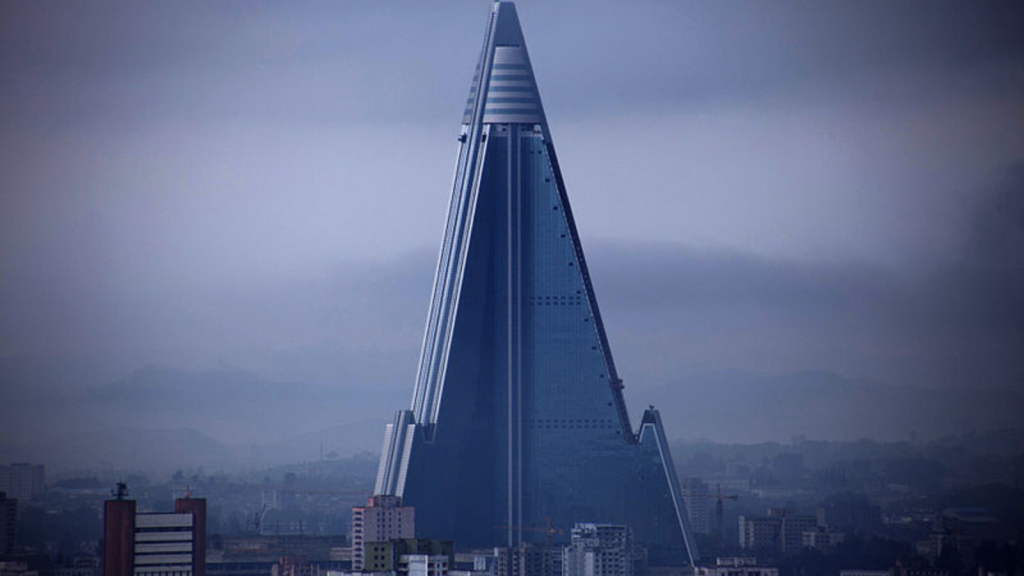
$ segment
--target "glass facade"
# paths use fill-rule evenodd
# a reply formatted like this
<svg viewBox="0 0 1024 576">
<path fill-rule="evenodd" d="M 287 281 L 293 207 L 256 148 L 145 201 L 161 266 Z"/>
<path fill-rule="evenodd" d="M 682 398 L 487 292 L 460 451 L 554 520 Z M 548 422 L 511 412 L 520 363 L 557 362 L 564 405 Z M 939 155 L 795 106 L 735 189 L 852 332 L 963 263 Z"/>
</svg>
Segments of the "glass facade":
<svg viewBox="0 0 1024 576">
<path fill-rule="evenodd" d="M 387 428 L 375 493 L 398 496 L 415 509 L 419 536 L 454 540 L 458 546 L 516 545 L 545 538 L 539 527 L 569 528 L 579 521 L 628 525 L 639 544 L 649 547 L 652 562 L 689 562 L 697 557 L 658 412 L 646 410 L 637 432 L 632 428 L 606 336 L 513 4 L 495 3 L 465 113 L 454 185 L 411 409 L 399 412 Z"/>
</svg>

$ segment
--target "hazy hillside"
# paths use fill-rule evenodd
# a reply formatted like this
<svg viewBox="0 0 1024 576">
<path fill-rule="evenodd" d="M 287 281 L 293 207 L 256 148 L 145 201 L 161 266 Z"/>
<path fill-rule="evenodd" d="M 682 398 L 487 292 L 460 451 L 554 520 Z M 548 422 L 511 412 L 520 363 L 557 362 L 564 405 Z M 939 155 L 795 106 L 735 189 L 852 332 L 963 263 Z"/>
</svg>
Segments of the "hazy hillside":
<svg viewBox="0 0 1024 576">
<path fill-rule="evenodd" d="M 234 466 L 237 460 L 233 451 L 203 433 L 189 429 L 148 429 L 116 427 L 40 439 L 0 444 L 0 461 L 28 461 L 45 464 L 53 469 L 156 470 L 170 470 L 180 467 L 205 467 L 215 469 Z"/>
<path fill-rule="evenodd" d="M 738 371 L 720 371 L 692 375 L 678 382 L 653 388 L 640 399 L 626 394 L 637 410 L 641 408 L 640 400 L 656 405 L 664 415 L 668 434 L 673 438 L 706 438 L 722 442 L 755 442 L 769 440 L 788 440 L 797 435 L 826 440 L 858 439 L 862 437 L 884 440 L 906 439 L 913 432 L 925 439 L 982 430 L 1018 427 L 1024 410 L 1024 396 L 1010 391 L 957 389 L 924 389 L 852 380 L 826 372 L 806 372 L 777 376 L 768 376 Z"/>
<path fill-rule="evenodd" d="M 409 391 L 273 381 L 234 367 L 223 367 L 198 372 L 147 366 L 106 385 L 58 394 L 51 389 L 44 395 L 26 393 L 24 385 L 5 387 L 0 394 L 0 461 L 25 460 L 42 462 L 54 468 L 165 468 L 198 467 L 233 469 L 337 457 L 379 451 L 383 428 L 395 411 L 408 405 Z M 626 389 L 634 422 L 649 402 L 661 409 L 670 437 L 676 439 L 705 438 L 720 442 L 786 441 L 800 434 L 812 439 L 839 440 L 867 437 L 880 440 L 907 439 L 914 430 L 922 440 L 979 430 L 1016 427 L 1024 408 L 1024 396 L 1006 391 L 918 389 L 851 380 L 830 373 L 812 372 L 775 376 L 733 371 L 690 375 L 680 381 L 647 390 Z"/>
<path fill-rule="evenodd" d="M 251 463 L 272 464 L 319 458 L 320 448 L 344 456 L 379 449 L 383 427 L 396 409 L 407 406 L 410 392 L 271 381 L 240 369 L 223 366 L 209 371 L 188 371 L 159 367 L 143 367 L 116 381 L 86 390 L 44 395 L 26 393 L 23 386 L 5 387 L 0 396 L 0 461 L 26 460 L 43 462 L 58 468 L 95 466 L 118 467 L 163 463 L 168 467 L 193 466 L 214 463 L 228 467 L 247 466 Z"/>
</svg>

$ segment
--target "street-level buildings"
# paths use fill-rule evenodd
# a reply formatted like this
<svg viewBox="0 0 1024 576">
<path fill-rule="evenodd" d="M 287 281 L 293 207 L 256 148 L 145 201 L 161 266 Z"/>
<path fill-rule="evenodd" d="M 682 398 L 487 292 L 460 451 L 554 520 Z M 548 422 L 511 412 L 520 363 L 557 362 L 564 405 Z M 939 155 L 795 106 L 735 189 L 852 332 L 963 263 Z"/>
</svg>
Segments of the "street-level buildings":
<svg viewBox="0 0 1024 576">
<path fill-rule="evenodd" d="M 6 492 L 0 491 L 0 555 L 9 555 L 15 553 L 17 546 L 16 534 L 17 520 L 17 500 L 7 497 Z"/>
<path fill-rule="evenodd" d="M 759 566 L 754 558 L 744 557 L 729 557 L 727 558 L 717 558 L 715 566 L 705 566 L 697 567 L 694 572 L 694 576 L 778 576 L 778 568 Z"/>
<path fill-rule="evenodd" d="M 563 549 L 563 576 L 634 576 L 634 550 L 632 534 L 628 527 L 621 525 L 577 523 L 571 531 L 571 543 Z"/>
</svg>

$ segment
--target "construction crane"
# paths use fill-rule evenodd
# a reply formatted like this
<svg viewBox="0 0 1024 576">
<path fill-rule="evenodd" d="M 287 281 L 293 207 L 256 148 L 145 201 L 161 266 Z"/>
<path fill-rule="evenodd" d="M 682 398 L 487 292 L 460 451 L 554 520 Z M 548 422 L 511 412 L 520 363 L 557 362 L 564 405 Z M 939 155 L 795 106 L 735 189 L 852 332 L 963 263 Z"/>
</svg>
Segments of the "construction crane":
<svg viewBox="0 0 1024 576">
<path fill-rule="evenodd" d="M 738 495 L 734 494 L 728 495 L 722 495 L 721 484 L 717 484 L 716 505 L 717 533 L 717 546 L 719 551 L 721 551 L 723 546 L 723 516 L 724 512 L 723 499 L 738 500 Z"/>
<path fill-rule="evenodd" d="M 738 495 L 734 494 L 730 494 L 726 495 L 722 493 L 721 484 L 716 484 L 716 494 L 712 494 L 690 493 L 690 497 L 697 498 L 708 498 L 716 500 L 717 539 L 717 546 L 719 551 L 722 551 L 723 535 L 723 520 L 724 510 L 723 499 L 738 500 Z"/>
<path fill-rule="evenodd" d="M 256 513 L 253 522 L 254 528 L 257 535 L 261 535 L 261 530 L 262 520 L 266 512 L 267 506 L 266 504 L 263 504 L 261 510 Z"/>
</svg>

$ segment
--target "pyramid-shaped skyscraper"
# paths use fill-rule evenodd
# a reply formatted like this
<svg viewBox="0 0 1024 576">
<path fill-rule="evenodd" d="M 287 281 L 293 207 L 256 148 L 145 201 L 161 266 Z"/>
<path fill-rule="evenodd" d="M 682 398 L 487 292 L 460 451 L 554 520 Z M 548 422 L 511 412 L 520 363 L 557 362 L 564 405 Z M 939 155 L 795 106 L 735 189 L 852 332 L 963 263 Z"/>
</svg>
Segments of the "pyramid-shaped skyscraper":
<svg viewBox="0 0 1024 576">
<path fill-rule="evenodd" d="M 539 527 L 571 528 L 576 521 L 628 524 L 637 542 L 648 547 L 653 563 L 694 562 L 696 556 L 673 464 L 658 411 L 646 410 L 637 431 L 632 427 L 602 321 L 514 5 L 507 1 L 494 3 L 463 118 L 457 166 L 411 408 L 399 412 L 387 429 L 374 493 L 397 496 L 416 509 L 417 532 L 424 537 L 454 540 L 459 546 L 506 546 L 546 537 Z"/>
</svg>

